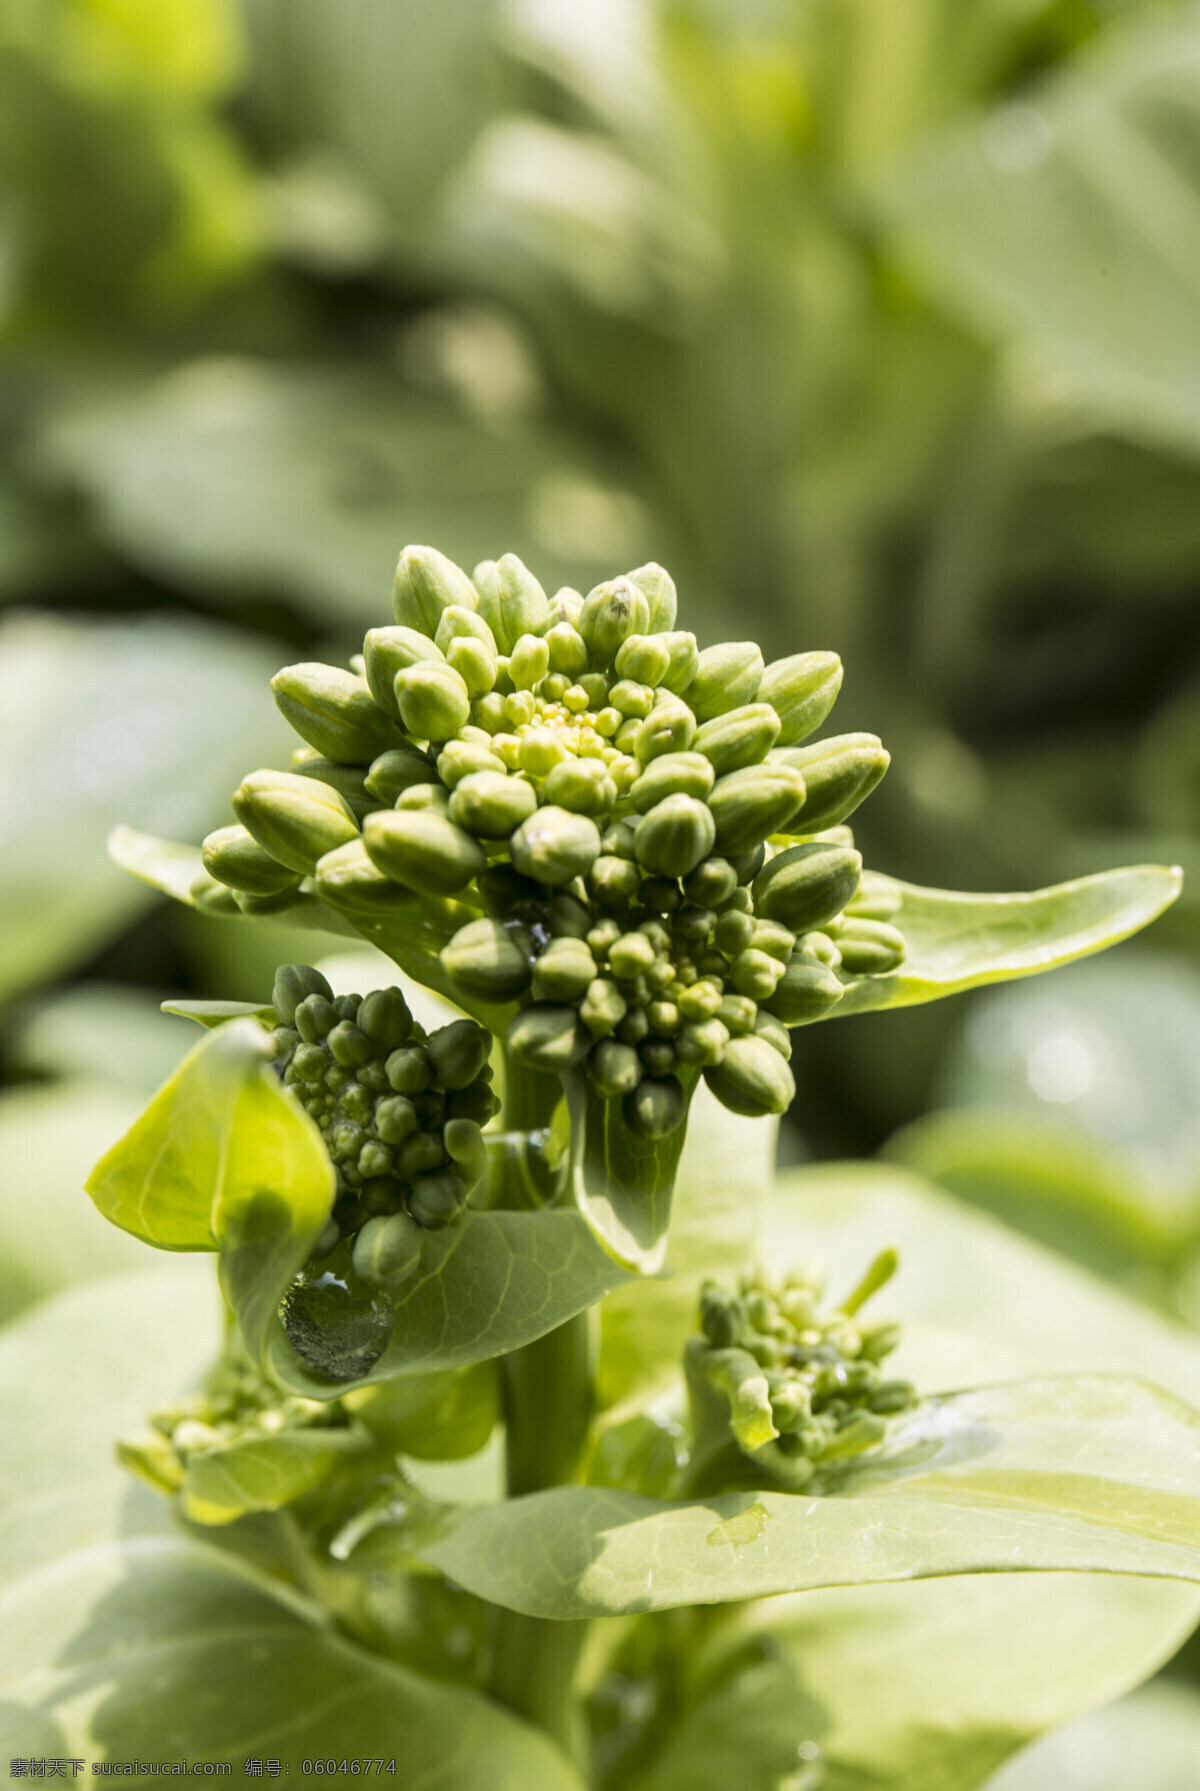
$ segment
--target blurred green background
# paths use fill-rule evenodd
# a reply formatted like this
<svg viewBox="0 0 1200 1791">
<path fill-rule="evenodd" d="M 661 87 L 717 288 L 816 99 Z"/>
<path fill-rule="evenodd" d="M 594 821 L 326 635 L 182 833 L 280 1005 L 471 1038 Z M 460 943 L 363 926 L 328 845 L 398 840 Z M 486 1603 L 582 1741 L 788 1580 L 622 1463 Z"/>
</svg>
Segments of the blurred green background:
<svg viewBox="0 0 1200 1791">
<path fill-rule="evenodd" d="M 756 635 L 769 656 L 829 646 L 848 664 L 835 726 L 879 732 L 894 755 L 889 779 L 855 823 L 869 863 L 915 882 L 966 888 L 1027 888 L 1124 862 L 1179 861 L 1192 875 L 1181 902 L 1144 940 L 1037 984 L 795 1034 L 798 1095 L 785 1146 L 792 1159 L 888 1153 L 1193 1326 L 1200 1315 L 1200 5 L 1099 0 L 80 0 L 0 0 L 0 1150 L 10 1168 L 2 1316 L 59 1282 L 139 1257 L 81 1206 L 81 1176 L 191 1040 L 156 1004 L 178 993 L 264 998 L 276 960 L 312 956 L 312 941 L 168 908 L 107 865 L 103 838 L 116 820 L 186 839 L 223 824 L 238 775 L 289 751 L 265 685 L 279 663 L 316 654 L 344 661 L 388 610 L 391 571 L 403 543 L 432 542 L 464 564 L 516 550 L 550 587 L 590 584 L 652 557 L 670 566 L 701 640 Z"/>
</svg>

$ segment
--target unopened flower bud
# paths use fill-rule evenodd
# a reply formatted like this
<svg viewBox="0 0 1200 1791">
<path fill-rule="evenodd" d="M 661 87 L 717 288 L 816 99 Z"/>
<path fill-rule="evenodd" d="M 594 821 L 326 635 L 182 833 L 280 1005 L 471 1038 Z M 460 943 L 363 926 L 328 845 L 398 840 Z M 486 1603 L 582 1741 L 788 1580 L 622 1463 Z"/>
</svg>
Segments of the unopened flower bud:
<svg viewBox="0 0 1200 1791">
<path fill-rule="evenodd" d="M 659 682 L 662 687 L 678 696 L 688 692 L 695 676 L 699 661 L 699 651 L 695 635 L 685 631 L 671 631 L 658 636 L 667 648 L 669 657 L 668 670 Z"/>
<path fill-rule="evenodd" d="M 317 994 L 332 1002 L 332 989 L 323 974 L 311 966 L 299 965 L 283 965 L 276 970 L 271 999 L 271 1004 L 281 1024 L 286 1027 L 292 1027 L 297 1006 L 310 995 Z"/>
<path fill-rule="evenodd" d="M 433 1077 L 425 1050 L 421 1046 L 405 1044 L 390 1053 L 385 1062 L 385 1071 L 389 1084 L 397 1094 L 410 1098 L 422 1093 L 432 1085 Z"/>
<path fill-rule="evenodd" d="M 771 835 L 784 828 L 803 802 L 805 791 L 802 775 L 791 767 L 767 762 L 736 771 L 718 779 L 708 800 L 715 822 L 717 845 L 724 856 L 737 855 L 757 847 Z"/>
<path fill-rule="evenodd" d="M 426 755 L 408 744 L 392 748 L 375 759 L 371 765 L 365 779 L 366 788 L 382 805 L 391 806 L 405 790 L 418 785 L 435 785 L 438 781 L 437 771 Z"/>
<path fill-rule="evenodd" d="M 755 1019 L 754 1036 L 765 1040 L 786 1062 L 790 1062 L 792 1055 L 792 1046 L 788 1031 L 784 1023 L 765 1007 L 760 1007 Z"/>
<path fill-rule="evenodd" d="M 395 691 L 404 727 L 416 739 L 439 742 L 451 739 L 469 720 L 471 704 L 466 685 L 459 673 L 446 663 L 424 661 L 398 673 L 395 682 Z"/>
<path fill-rule="evenodd" d="M 479 1124 L 471 1119 L 457 1118 L 448 1121 L 443 1130 L 443 1143 L 447 1155 L 455 1166 L 469 1194 L 482 1180 L 487 1172 L 487 1147 Z"/>
<path fill-rule="evenodd" d="M 847 919 L 838 934 L 837 945 L 845 972 L 855 976 L 871 976 L 891 973 L 903 963 L 906 953 L 906 943 L 902 933 L 888 922 L 855 918 Z"/>
<path fill-rule="evenodd" d="M 612 854 L 601 854 L 587 873 L 587 887 L 592 898 L 602 906 L 616 907 L 627 905 L 636 898 L 642 882 L 642 875 L 636 863 Z"/>
<path fill-rule="evenodd" d="M 404 913 L 416 900 L 414 893 L 386 876 L 371 860 L 361 839 L 356 839 L 322 856 L 315 869 L 314 876 L 318 896 L 332 908 L 363 917 L 385 917 Z"/>
<path fill-rule="evenodd" d="M 259 770 L 245 778 L 231 799 L 238 820 L 273 859 L 302 874 L 311 873 L 324 853 L 358 837 L 358 825 L 348 805 L 336 790 L 320 781 L 290 773 Z"/>
<path fill-rule="evenodd" d="M 804 740 L 820 726 L 832 708 L 841 687 L 843 670 L 839 656 L 830 652 L 808 652 L 773 661 L 764 671 L 757 692 L 759 700 L 771 703 L 781 719 L 780 747 L 794 746 Z"/>
<path fill-rule="evenodd" d="M 675 1076 L 668 1074 L 660 1076 L 646 1075 L 623 1100 L 622 1113 L 626 1124 L 638 1135 L 647 1139 L 657 1139 L 667 1136 L 682 1124 L 686 1111 L 686 1101 L 682 1087 Z"/>
<path fill-rule="evenodd" d="M 602 1038 L 594 1046 L 586 1061 L 587 1072 L 599 1092 L 607 1098 L 623 1096 L 633 1091 L 642 1079 L 642 1064 L 634 1048 L 610 1038 Z"/>
<path fill-rule="evenodd" d="M 668 752 L 651 759 L 631 787 L 629 794 L 635 810 L 643 815 L 669 795 L 681 794 L 702 800 L 709 794 L 715 780 L 714 769 L 709 759 L 697 751 Z"/>
<path fill-rule="evenodd" d="M 799 769 L 805 780 L 807 798 L 792 824 L 807 833 L 818 833 L 838 825 L 853 813 L 883 778 L 891 759 L 876 735 L 852 734 L 826 739 L 805 747 L 781 749 L 771 757 Z"/>
<path fill-rule="evenodd" d="M 573 680 L 587 671 L 589 662 L 587 646 L 575 627 L 566 621 L 559 621 L 547 630 L 544 638 L 552 671 Z"/>
<path fill-rule="evenodd" d="M 437 1084 L 444 1089 L 455 1090 L 464 1088 L 477 1077 L 488 1061 L 490 1054 L 490 1034 L 473 1020 L 463 1019 L 451 1022 L 431 1033 L 425 1043 L 426 1053 Z"/>
<path fill-rule="evenodd" d="M 470 773 L 457 784 L 450 799 L 448 812 L 451 819 L 480 839 L 507 839 L 520 824 L 537 811 L 537 798 L 532 786 L 523 778 L 510 776 L 500 771 L 481 770 Z"/>
<path fill-rule="evenodd" d="M 531 967 L 526 935 L 523 929 L 504 925 L 496 919 L 484 918 L 470 923 L 459 930 L 441 952 L 441 962 L 465 994 L 488 1002 L 502 1002 L 515 998 L 528 987 L 531 979 Z"/>
<path fill-rule="evenodd" d="M 602 760 L 595 758 L 584 759 L 569 757 L 563 759 L 552 768 L 544 783 L 546 801 L 574 813 L 597 817 L 608 814 L 617 802 L 617 790 Z"/>
<path fill-rule="evenodd" d="M 686 752 L 693 742 L 696 732 L 696 720 L 688 704 L 679 697 L 669 697 L 656 704 L 645 720 L 637 725 L 633 745 L 637 759 L 644 765 L 664 754 L 678 755 Z"/>
<path fill-rule="evenodd" d="M 717 856 L 709 856 L 684 881 L 684 893 L 688 900 L 706 909 L 717 910 L 732 897 L 737 887 L 736 873 L 728 860 Z"/>
<path fill-rule="evenodd" d="M 522 635 L 540 635 L 549 616 L 549 605 L 543 587 L 515 554 L 506 554 L 497 562 L 483 562 L 475 568 L 474 579 L 478 592 L 478 610 L 491 627 L 499 652 L 508 656 Z"/>
<path fill-rule="evenodd" d="M 709 1088 L 730 1111 L 752 1117 L 784 1113 L 795 1094 L 795 1083 L 788 1065 L 776 1050 L 762 1038 L 752 1035 L 731 1039 L 720 1064 L 703 1072 Z"/>
<path fill-rule="evenodd" d="M 473 640 L 486 648 L 493 659 L 497 658 L 498 650 L 494 635 L 485 618 L 474 609 L 455 604 L 444 609 L 439 618 L 434 636 L 435 644 L 442 654 L 447 657 L 454 642 L 461 640 Z"/>
<path fill-rule="evenodd" d="M 396 723 L 376 705 L 365 682 L 338 668 L 317 663 L 304 663 L 283 668 L 270 682 L 279 711 L 299 735 L 324 756 L 341 763 L 368 763 L 397 739 Z"/>
<path fill-rule="evenodd" d="M 862 857 L 851 847 L 815 842 L 789 848 L 767 863 L 754 881 L 753 894 L 756 912 L 764 918 L 777 920 L 797 934 L 817 929 L 842 911 L 858 886 Z"/>
<path fill-rule="evenodd" d="M 370 630 L 365 637 L 363 654 L 364 676 L 374 702 L 383 713 L 398 721 L 400 713 L 394 686 L 395 675 L 417 663 L 426 662 L 442 663 L 444 656 L 438 646 L 418 629 L 405 626 L 391 626 Z"/>
<path fill-rule="evenodd" d="M 660 685 L 669 672 L 671 663 L 670 649 L 662 635 L 651 634 L 631 634 L 622 644 L 616 655 L 615 668 L 619 678 L 652 687 Z"/>
<path fill-rule="evenodd" d="M 757 1012 L 756 1003 L 752 999 L 739 994 L 724 994 L 716 1011 L 716 1016 L 734 1038 L 752 1033 Z"/>
<path fill-rule="evenodd" d="M 356 1234 L 352 1255 L 353 1272 L 364 1284 L 384 1292 L 393 1292 L 410 1279 L 419 1267 L 423 1236 L 421 1228 L 407 1212 L 395 1212 L 389 1215 L 369 1218 Z"/>
<path fill-rule="evenodd" d="M 420 812 L 393 810 L 370 815 L 364 825 L 363 842 L 373 862 L 385 875 L 417 893 L 453 894 L 486 868 L 487 857 L 476 839 L 466 830 L 431 810 Z"/>
<path fill-rule="evenodd" d="M 797 951 L 790 958 L 779 981 L 767 1001 L 767 1008 L 787 1027 L 796 1027 L 824 1019 L 844 994 L 844 987 L 831 968 L 809 953 Z"/>
<path fill-rule="evenodd" d="M 578 1067 L 591 1047 L 592 1039 L 573 1007 L 534 1003 L 516 1015 L 510 1025 L 507 1037 L 507 1048 L 512 1056 L 531 1067 L 548 1072 L 560 1072 Z"/>
<path fill-rule="evenodd" d="M 706 649 L 700 653 L 694 677 L 688 687 L 687 700 L 698 722 L 705 722 L 728 711 L 753 702 L 758 691 L 764 667 L 761 651 L 755 642 L 726 642 Z"/>
<path fill-rule="evenodd" d="M 371 991 L 358 1006 L 357 1025 L 380 1051 L 390 1051 L 404 1043 L 412 1031 L 413 1017 L 402 992 L 398 987 L 393 986 L 386 989 Z"/>
<path fill-rule="evenodd" d="M 395 809 L 401 812 L 431 812 L 445 818 L 449 813 L 450 792 L 440 783 L 414 785 L 404 791 L 396 798 Z"/>
<path fill-rule="evenodd" d="M 506 777 L 506 771 L 503 761 L 487 747 L 475 741 L 458 737 L 447 742 L 438 755 L 437 764 L 438 776 L 449 791 L 453 791 L 462 780 L 473 773 L 488 772 Z"/>
<path fill-rule="evenodd" d="M 378 800 L 366 786 L 366 774 L 361 767 L 341 764 L 314 753 L 302 761 L 295 761 L 289 769 L 294 775 L 312 778 L 333 788 L 342 796 L 360 824 L 366 814 L 379 805 Z"/>
<path fill-rule="evenodd" d="M 731 964 L 729 979 L 736 992 L 757 1001 L 765 1000 L 772 993 L 783 974 L 784 966 L 779 960 L 753 948 L 749 948 L 738 954 Z"/>
<path fill-rule="evenodd" d="M 493 691 L 497 679 L 498 667 L 496 657 L 482 640 L 461 636 L 450 641 L 446 656 L 447 663 L 463 680 L 473 705 Z"/>
<path fill-rule="evenodd" d="M 452 605 L 474 611 L 478 604 L 474 586 L 463 570 L 434 548 L 422 546 L 408 546 L 402 552 L 395 572 L 393 588 L 393 612 L 397 623 L 418 630 L 432 639 L 444 610 Z"/>
<path fill-rule="evenodd" d="M 714 844 L 716 831 L 713 815 L 706 803 L 685 795 L 673 795 L 665 798 L 644 816 L 636 832 L 634 844 L 638 862 L 646 871 L 673 879 L 685 876 L 709 855 Z"/>
<path fill-rule="evenodd" d="M 409 1210 L 417 1225 L 427 1230 L 439 1230 L 460 1224 L 466 1211 L 467 1188 L 460 1175 L 453 1170 L 443 1169 L 436 1172 L 418 1177 L 414 1182 L 408 1198 Z"/>
<path fill-rule="evenodd" d="M 627 574 L 629 581 L 639 588 L 646 598 L 649 610 L 648 634 L 666 634 L 674 628 L 678 604 L 675 584 L 669 573 L 657 563 L 651 562 Z"/>
<path fill-rule="evenodd" d="M 273 895 L 294 887 L 300 880 L 300 874 L 276 860 L 242 825 L 234 825 L 212 832 L 204 840 L 201 853 L 204 866 L 210 876 L 229 888 L 257 895 Z"/>
<path fill-rule="evenodd" d="M 545 639 L 534 634 L 523 634 L 515 643 L 509 660 L 509 676 L 516 690 L 533 690 L 547 674 L 550 668 L 549 648 Z"/>
<path fill-rule="evenodd" d="M 626 1017 L 628 1006 L 624 996 L 612 980 L 605 977 L 596 977 L 590 984 L 579 1006 L 579 1017 L 592 1037 L 603 1038 L 614 1032 Z"/>
<path fill-rule="evenodd" d="M 698 729 L 693 748 L 709 760 L 717 777 L 760 763 L 774 744 L 779 732 L 779 717 L 770 705 L 759 702 L 739 706 L 707 721 Z"/>
<path fill-rule="evenodd" d="M 584 941 L 567 935 L 551 940 L 536 961 L 533 973 L 533 994 L 536 1001 L 575 1003 L 582 997 L 597 973 L 596 961 Z"/>
<path fill-rule="evenodd" d="M 510 841 L 512 863 L 521 874 L 539 883 L 561 887 L 589 870 L 600 852 L 600 834 L 593 820 L 551 803 L 538 809 L 517 828 Z"/>
<path fill-rule="evenodd" d="M 627 578 L 618 578 L 595 588 L 585 599 L 579 622 L 579 631 L 588 646 L 593 665 L 611 665 L 624 642 L 633 635 L 644 635 L 650 632 L 649 605 L 645 593 Z"/>
<path fill-rule="evenodd" d="M 676 1040 L 676 1050 L 681 1061 L 705 1068 L 717 1066 L 722 1060 L 731 1035 L 728 1030 L 715 1015 L 706 1019 L 690 1021 L 683 1026 Z"/>
</svg>

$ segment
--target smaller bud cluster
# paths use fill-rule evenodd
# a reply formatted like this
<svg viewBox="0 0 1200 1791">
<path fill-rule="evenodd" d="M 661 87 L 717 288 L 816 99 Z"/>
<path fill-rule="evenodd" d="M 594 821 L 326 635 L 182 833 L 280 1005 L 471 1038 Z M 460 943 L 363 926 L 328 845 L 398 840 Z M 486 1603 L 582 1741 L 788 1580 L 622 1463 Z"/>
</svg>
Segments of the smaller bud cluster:
<svg viewBox="0 0 1200 1791">
<path fill-rule="evenodd" d="M 340 1403 L 284 1394 L 259 1374 L 246 1357 L 235 1330 L 202 1390 L 188 1395 L 149 1415 L 153 1436 L 121 1444 L 120 1451 L 123 1461 L 162 1491 L 175 1492 L 184 1488 L 190 1459 L 242 1443 L 277 1438 L 300 1432 L 345 1430 L 349 1418 Z"/>
<path fill-rule="evenodd" d="M 276 1069 L 320 1128 L 335 1169 L 337 1191 L 332 1215 L 313 1249 L 315 1262 L 328 1257 L 343 1239 L 353 1238 L 353 1269 L 364 1284 L 389 1292 L 402 1284 L 418 1266 L 422 1233 L 462 1222 L 468 1194 L 485 1173 L 486 1151 L 481 1128 L 499 1107 L 491 1088 L 490 1035 L 472 1020 L 455 1021 L 429 1034 L 415 1021 L 398 987 L 336 998 L 325 978 L 311 966 L 281 966 L 271 997 L 279 1023 L 273 1030 Z"/>
<path fill-rule="evenodd" d="M 813 1265 L 778 1280 L 760 1271 L 743 1277 L 735 1294 L 710 1281 L 703 1286 L 700 1304 L 701 1335 L 690 1340 L 684 1355 L 697 1439 L 707 1460 L 720 1461 L 720 1434 L 748 1458 L 766 1483 L 820 1492 L 832 1469 L 879 1446 L 885 1437 L 888 1418 L 913 1408 L 917 1396 L 908 1381 L 886 1378 L 880 1365 L 899 1341 L 899 1326 L 889 1322 L 864 1325 L 856 1318 L 860 1307 L 895 1272 L 896 1255 L 889 1250 L 878 1257 L 853 1293 L 834 1312 L 820 1310 L 826 1279 Z"/>
</svg>

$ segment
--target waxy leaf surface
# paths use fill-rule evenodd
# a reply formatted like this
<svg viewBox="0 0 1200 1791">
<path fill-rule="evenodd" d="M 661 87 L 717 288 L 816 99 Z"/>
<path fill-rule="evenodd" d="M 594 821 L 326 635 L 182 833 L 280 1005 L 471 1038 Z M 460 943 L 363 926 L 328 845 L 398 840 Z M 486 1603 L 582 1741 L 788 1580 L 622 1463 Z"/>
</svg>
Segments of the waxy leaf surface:
<svg viewBox="0 0 1200 1791">
<path fill-rule="evenodd" d="M 571 1121 L 570 1173 L 573 1199 L 601 1246 L 622 1266 L 642 1274 L 654 1274 L 663 1264 L 677 1169 L 686 1134 L 686 1122 L 662 1139 L 642 1139 L 625 1124 L 620 1101 L 603 1099 L 583 1073 L 573 1072 L 564 1078 Z M 696 1080 L 694 1071 L 685 1081 L 685 1096 L 690 1096 Z"/>
<path fill-rule="evenodd" d="M 809 1589 L 985 1571 L 1095 1570 L 1200 1582 L 1200 1416 L 1163 1394 L 1121 1377 L 1078 1376 L 1019 1383 L 933 1399 L 893 1427 L 884 1457 L 865 1458 L 834 1497 L 748 1492 L 673 1504 L 591 1486 L 557 1488 L 498 1506 L 445 1514 L 415 1545 L 424 1558 L 476 1594 L 535 1616 L 566 1618 L 630 1613 Z"/>
<path fill-rule="evenodd" d="M 189 1764 L 270 1756 L 286 1761 L 298 1779 L 303 1760 L 394 1758 L 405 1780 L 438 1791 L 580 1791 L 580 1780 L 547 1739 L 476 1694 L 430 1681 L 341 1640 L 318 1613 L 210 1549 L 174 1537 L 132 1539 L 65 1560 L 17 1583 L 0 1602 L 0 1740 L 10 1756 L 82 1757 L 91 1761 L 186 1758 Z M 122 1774 L 123 1783 L 159 1783 L 156 1777 Z"/>
<path fill-rule="evenodd" d="M 775 1787 L 806 1763 L 823 1791 L 971 1791 L 982 1784 L 1010 1790 L 1009 1772 L 992 1781 L 994 1769 L 1031 1738 L 1121 1693 L 1157 1667 L 1188 1632 L 1200 1606 L 1195 1589 L 1159 1582 L 1084 1574 L 988 1574 L 891 1586 L 854 1587 L 748 1603 L 689 1663 L 684 1711 L 647 1770 L 630 1781 L 637 1791 L 723 1791 L 731 1784 Z M 1085 1782 L 1062 1770 L 1057 1778 L 1032 1780 L 1027 1791 L 1057 1791 Z M 1112 1785 L 1161 1787 L 1152 1773 L 1134 1771 Z M 1011 1791 L 1027 1790 L 1014 1762 Z"/>
<path fill-rule="evenodd" d="M 234 1301 L 245 1332 L 248 1322 L 274 1378 L 290 1390 L 316 1399 L 402 1375 L 460 1368 L 510 1352 L 560 1326 L 626 1279 L 626 1273 L 597 1246 L 582 1218 L 570 1211 L 550 1210 L 539 1212 L 470 1213 L 460 1228 L 426 1235 L 420 1268 L 394 1300 L 395 1324 L 391 1342 L 370 1374 L 355 1382 L 332 1383 L 310 1372 L 294 1351 L 273 1313 L 290 1279 L 276 1283 L 273 1298 L 254 1268 L 254 1250 L 271 1248 L 271 1232 L 247 1250 Z M 222 1276 L 228 1292 L 233 1284 L 226 1269 Z"/>
<path fill-rule="evenodd" d="M 75 1287 L 44 1301 L 0 1332 L 0 1582 L 78 1549 L 87 1549 L 122 1534 L 170 1527 L 167 1501 L 138 1483 L 116 1462 L 114 1441 L 147 1430 L 147 1413 L 198 1382 L 220 1347 L 220 1302 L 210 1264 L 199 1260 L 148 1258 L 149 1267 Z"/>
<path fill-rule="evenodd" d="M 304 1759 L 398 1757 L 398 1770 L 433 1791 L 582 1791 L 578 1778 L 545 1738 L 473 1693 L 433 1683 L 338 1638 L 325 1613 L 217 1551 L 171 1534 L 171 1506 L 116 1465 L 112 1439 L 143 1427 L 145 1412 L 197 1380 L 219 1345 L 220 1306 L 208 1264 L 177 1258 L 143 1271 L 71 1290 L 43 1304 L 0 1334 L 0 1579 L 11 1582 L 0 1596 L 0 1737 L 9 1757 L 202 1762 L 275 1756 L 300 1776 Z M 134 1772 L 123 1782 L 160 1782 Z"/>
<path fill-rule="evenodd" d="M 266 1201 L 302 1247 L 297 1268 L 333 1204 L 334 1175 L 319 1131 L 267 1066 L 265 1038 L 259 1025 L 246 1019 L 210 1032 L 183 1062 L 134 1125 L 95 1168 L 86 1186 L 99 1210 L 111 1222 L 161 1249 L 210 1250 L 238 1239 Z"/>
<path fill-rule="evenodd" d="M 1050 970 L 1116 943 L 1149 924 L 1177 897 L 1182 881 L 1179 870 L 1147 864 L 1094 875 L 1032 893 L 989 895 L 925 889 L 881 877 L 877 881 L 900 897 L 900 909 L 889 918 L 904 933 L 908 956 L 896 972 L 853 982 L 831 1012 L 831 1018 L 882 1008 L 920 1004 L 977 987 Z"/>
</svg>

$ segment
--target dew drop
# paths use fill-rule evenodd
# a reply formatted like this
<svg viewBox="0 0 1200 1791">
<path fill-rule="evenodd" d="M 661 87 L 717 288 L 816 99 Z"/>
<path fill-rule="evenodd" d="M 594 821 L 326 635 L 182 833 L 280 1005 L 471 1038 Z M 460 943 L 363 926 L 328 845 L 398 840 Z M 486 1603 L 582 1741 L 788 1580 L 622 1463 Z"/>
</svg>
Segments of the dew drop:
<svg viewBox="0 0 1200 1791">
<path fill-rule="evenodd" d="M 332 1381 L 345 1382 L 364 1377 L 381 1357 L 392 1336 L 395 1312 L 385 1299 L 375 1296 L 356 1278 L 350 1265 L 350 1248 L 347 1242 L 323 1262 L 306 1265 L 286 1293 L 279 1309 L 283 1328 L 298 1356 L 311 1371 Z"/>
</svg>

